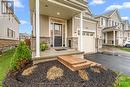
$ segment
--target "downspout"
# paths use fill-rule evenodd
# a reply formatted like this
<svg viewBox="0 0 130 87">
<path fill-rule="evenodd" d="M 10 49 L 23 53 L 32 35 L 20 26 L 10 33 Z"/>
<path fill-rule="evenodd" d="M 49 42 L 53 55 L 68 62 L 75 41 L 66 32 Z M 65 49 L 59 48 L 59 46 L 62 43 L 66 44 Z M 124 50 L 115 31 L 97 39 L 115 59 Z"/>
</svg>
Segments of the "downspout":
<svg viewBox="0 0 130 87">
<path fill-rule="evenodd" d="M 98 51 L 98 38 L 97 34 L 98 26 L 98 20 L 96 23 L 96 44 L 95 42 L 97 53 Z"/>
</svg>

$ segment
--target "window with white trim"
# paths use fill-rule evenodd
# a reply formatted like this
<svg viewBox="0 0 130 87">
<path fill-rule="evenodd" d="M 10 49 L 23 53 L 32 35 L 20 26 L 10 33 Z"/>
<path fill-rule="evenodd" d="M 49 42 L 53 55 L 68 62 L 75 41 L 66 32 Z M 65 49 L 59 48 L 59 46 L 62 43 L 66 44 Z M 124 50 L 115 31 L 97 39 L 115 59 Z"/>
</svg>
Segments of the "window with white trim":
<svg viewBox="0 0 130 87">
<path fill-rule="evenodd" d="M 11 30 L 12 29 L 7 28 L 7 37 L 10 38 L 14 38 L 15 36 L 15 31 Z"/>
</svg>

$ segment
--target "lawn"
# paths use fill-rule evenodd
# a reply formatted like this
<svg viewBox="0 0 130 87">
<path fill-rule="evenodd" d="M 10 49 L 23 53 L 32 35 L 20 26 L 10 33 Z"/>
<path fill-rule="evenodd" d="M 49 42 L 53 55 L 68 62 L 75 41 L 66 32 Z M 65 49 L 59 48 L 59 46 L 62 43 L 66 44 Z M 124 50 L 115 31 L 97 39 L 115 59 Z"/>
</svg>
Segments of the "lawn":
<svg viewBox="0 0 130 87">
<path fill-rule="evenodd" d="M 121 74 L 120 76 L 119 74 L 119 78 L 118 76 L 115 87 L 130 87 L 130 77 L 126 75 Z"/>
<path fill-rule="evenodd" d="M 13 56 L 15 49 L 12 49 L 2 54 L 2 56 L 0 56 L 0 87 L 2 86 L 2 82 L 5 77 L 7 72 L 8 72 L 10 65 L 11 57 Z"/>
<path fill-rule="evenodd" d="M 124 51 L 130 52 L 130 48 L 119 48 Z"/>
</svg>

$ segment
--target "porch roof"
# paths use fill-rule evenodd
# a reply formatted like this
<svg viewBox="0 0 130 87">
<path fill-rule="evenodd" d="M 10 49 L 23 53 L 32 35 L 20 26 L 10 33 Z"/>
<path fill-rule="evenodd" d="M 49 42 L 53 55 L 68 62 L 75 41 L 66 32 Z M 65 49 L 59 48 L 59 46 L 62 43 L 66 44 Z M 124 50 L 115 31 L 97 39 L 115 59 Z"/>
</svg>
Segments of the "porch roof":
<svg viewBox="0 0 130 87">
<path fill-rule="evenodd" d="M 81 11 L 84 11 L 88 9 L 87 6 L 87 4 L 83 4 L 86 2 L 84 0 L 80 0 L 84 3 L 79 2 L 79 0 L 74 0 L 76 1 L 72 0 L 40 0 L 40 14 L 47 15 L 53 17 L 55 17 L 65 19 L 69 19 L 75 15 L 79 14 Z M 32 18 L 32 12 L 36 11 L 35 10 L 35 0 L 30 0 L 30 8 L 31 20 Z M 92 12 L 88 12 L 89 14 Z"/>
<path fill-rule="evenodd" d="M 103 32 L 107 32 L 114 31 L 121 31 L 120 27 L 116 26 L 111 26 L 113 27 L 105 27 L 103 30 Z"/>
</svg>

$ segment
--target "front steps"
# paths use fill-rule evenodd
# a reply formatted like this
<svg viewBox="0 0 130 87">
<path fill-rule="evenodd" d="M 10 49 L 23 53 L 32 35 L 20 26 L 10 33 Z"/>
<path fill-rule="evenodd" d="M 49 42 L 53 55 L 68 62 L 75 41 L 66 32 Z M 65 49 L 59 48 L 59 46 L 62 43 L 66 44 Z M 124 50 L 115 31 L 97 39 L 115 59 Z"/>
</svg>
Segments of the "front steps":
<svg viewBox="0 0 130 87">
<path fill-rule="evenodd" d="M 99 66 L 99 67 L 102 65 L 95 62 L 90 61 L 85 59 L 77 58 L 79 57 L 67 56 L 58 56 L 58 61 L 60 62 L 71 70 L 74 71 L 81 70 L 87 68 L 91 66 Z"/>
</svg>

